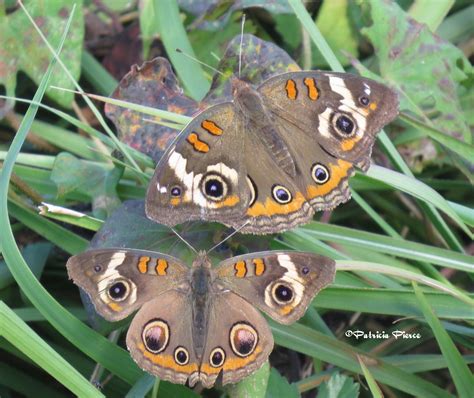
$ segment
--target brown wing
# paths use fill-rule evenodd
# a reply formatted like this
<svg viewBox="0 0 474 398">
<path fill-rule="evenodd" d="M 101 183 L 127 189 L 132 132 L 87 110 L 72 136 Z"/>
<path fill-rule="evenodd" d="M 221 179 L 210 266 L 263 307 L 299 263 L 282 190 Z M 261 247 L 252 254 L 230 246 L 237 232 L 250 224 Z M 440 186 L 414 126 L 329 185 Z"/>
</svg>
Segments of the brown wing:
<svg viewBox="0 0 474 398">
<path fill-rule="evenodd" d="M 244 142 L 241 119 L 232 102 L 224 103 L 212 107 L 204 111 L 192 120 L 181 133 L 176 141 L 165 153 L 158 164 L 147 193 L 146 202 L 146 212 L 148 217 L 163 224 L 174 225 L 187 221 L 200 219 L 230 224 L 234 219 L 241 220 L 250 199 L 249 189 L 245 177 Z"/>
<path fill-rule="evenodd" d="M 264 99 L 265 104 L 272 114 L 278 128 L 297 164 L 296 184 L 315 210 L 330 209 L 351 198 L 348 179 L 354 172 L 354 165 L 366 171 L 370 164 L 370 157 L 376 133 L 386 124 L 393 120 L 398 114 L 398 101 L 396 93 L 386 86 L 372 80 L 349 74 L 308 71 L 281 74 L 265 81 L 258 89 Z"/>
<path fill-rule="evenodd" d="M 216 270 L 218 278 L 217 283 L 231 290 L 266 313 L 278 322 L 285 324 L 293 323 L 303 315 L 311 301 L 318 292 L 333 281 L 335 274 L 335 263 L 332 259 L 311 253 L 284 251 L 269 251 L 264 252 L 248 254 L 231 258 L 222 262 Z"/>
<path fill-rule="evenodd" d="M 189 268 L 176 258 L 159 253 L 139 250 L 115 248 L 91 250 L 72 257 L 67 262 L 68 276 L 90 296 L 97 311 L 105 318 L 110 321 L 117 321 L 124 318 L 157 295 L 182 285 L 186 282 Z"/>
<path fill-rule="evenodd" d="M 207 388 L 212 387 L 221 373 L 222 375 L 222 384 L 235 383 L 260 368 L 267 359 L 273 348 L 273 339 L 271 331 L 265 319 L 251 304 L 232 292 L 228 291 L 213 295 L 211 303 L 209 317 L 208 337 L 199 370 L 201 383 Z"/>
<path fill-rule="evenodd" d="M 295 136 L 305 135 L 314 140 L 311 149 L 319 145 L 326 151 L 338 158 L 351 163 L 366 170 L 376 133 L 398 116 L 399 104 L 396 92 L 384 85 L 373 80 L 346 73 L 305 71 L 281 74 L 269 79 L 257 89 L 264 97 L 266 106 L 272 111 L 277 123 L 287 130 L 287 136 Z"/>
<path fill-rule="evenodd" d="M 188 381 L 192 387 L 199 379 L 199 362 L 194 352 L 190 295 L 179 291 L 173 290 L 159 296 L 148 302 L 141 308 L 132 321 L 127 334 L 126 343 L 132 357 L 142 369 L 165 380 L 175 383 L 184 384 Z"/>
</svg>

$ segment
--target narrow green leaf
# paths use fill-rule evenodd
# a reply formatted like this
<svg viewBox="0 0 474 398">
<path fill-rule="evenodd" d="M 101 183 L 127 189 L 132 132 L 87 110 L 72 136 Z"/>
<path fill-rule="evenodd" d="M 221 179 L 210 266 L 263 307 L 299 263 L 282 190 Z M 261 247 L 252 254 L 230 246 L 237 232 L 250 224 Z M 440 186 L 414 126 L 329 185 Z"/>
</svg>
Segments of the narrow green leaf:
<svg viewBox="0 0 474 398">
<path fill-rule="evenodd" d="M 448 334 L 443 327 L 424 295 L 422 291 L 414 281 L 413 283 L 413 287 L 421 309 L 434 334 L 443 355 L 446 359 L 449 371 L 456 387 L 459 397 L 464 398 L 472 397 L 472 391 L 474 384 L 474 377 Z"/>
<path fill-rule="evenodd" d="M 358 356 L 358 360 L 369 387 L 370 390 L 372 394 L 372 397 L 377 398 L 382 398 L 383 394 L 369 370 L 364 363 L 364 361 L 362 357 Z"/>
<path fill-rule="evenodd" d="M 116 79 L 112 76 L 110 74 L 87 50 L 83 50 L 82 55 L 81 67 L 82 77 L 85 77 L 98 92 L 104 95 L 110 95 L 115 88 L 117 87 L 118 83 Z"/>
<path fill-rule="evenodd" d="M 452 397 L 452 395 L 437 386 L 394 366 L 388 364 L 379 358 L 370 355 L 354 348 L 347 344 L 306 327 L 299 324 L 294 324 L 290 326 L 283 326 L 272 321 L 270 321 L 274 337 L 277 344 L 322 360 L 347 370 L 361 374 L 362 371 L 357 360 L 357 355 L 362 356 L 366 364 L 374 377 L 378 382 L 386 384 L 399 390 L 415 396 L 439 398 L 444 397 Z"/>
<path fill-rule="evenodd" d="M 474 272 L 474 260 L 471 256 L 427 245 L 400 239 L 396 239 L 381 235 L 340 226 L 316 222 L 313 222 L 303 227 L 285 233 L 282 237 L 284 241 L 293 236 L 304 242 L 311 243 L 318 239 L 332 242 L 342 244 L 348 247 L 355 246 L 359 248 L 364 248 L 378 252 L 395 255 L 399 257 L 420 261 L 424 261 L 432 264 L 470 272 Z M 295 249 L 299 248 L 295 245 Z"/>
<path fill-rule="evenodd" d="M 464 142 L 450 136 L 436 128 L 416 119 L 412 117 L 407 114 L 401 114 L 400 119 L 410 125 L 420 130 L 421 133 L 429 137 L 448 148 L 469 162 L 474 158 L 474 146 L 468 143 L 469 142 Z"/>
<path fill-rule="evenodd" d="M 128 353 L 89 328 L 70 314 L 55 300 L 51 296 L 36 279 L 21 255 L 13 235 L 8 213 L 7 196 L 10 179 L 15 161 L 30 129 L 38 108 L 36 105 L 30 105 L 12 142 L 4 163 L 0 179 L 0 225 L 2 225 L 2 233 L 0 237 L 0 243 L 5 261 L 21 289 L 33 304 L 58 331 L 64 335 L 73 344 L 80 348 L 84 352 L 128 382 L 133 383 L 142 373 L 132 361 Z M 34 97 L 34 102 L 40 102 L 43 96 L 59 52 L 66 36 L 65 32 L 58 52 L 51 50 L 55 54 L 42 80 Z"/>
<path fill-rule="evenodd" d="M 209 82 L 205 79 L 203 71 L 198 63 L 176 52 L 176 49 L 180 49 L 185 53 L 194 57 L 195 55 L 187 37 L 186 32 L 180 17 L 178 3 L 176 0 L 170 0 L 166 1 L 154 0 L 154 10 L 156 17 L 157 28 L 168 55 L 180 79 L 192 98 L 198 100 L 202 99 L 208 91 L 210 86 Z"/>
<path fill-rule="evenodd" d="M 7 339 L 11 343 L 25 354 L 75 394 L 79 396 L 98 397 L 104 397 L 101 393 L 71 365 L 49 346 L 25 323 L 6 305 L 0 301 L 0 335 Z"/>
<path fill-rule="evenodd" d="M 419 22 L 425 23 L 434 33 L 438 27 L 446 16 L 454 4 L 455 0 L 438 0 L 434 6 L 433 2 L 430 0 L 415 0 L 408 11 L 411 16 Z"/>
<path fill-rule="evenodd" d="M 405 370 L 412 373 L 423 372 L 427 372 L 429 371 L 443 369 L 447 367 L 447 363 L 446 359 L 443 355 L 429 354 L 411 354 L 409 355 L 393 355 L 384 357 L 385 361 Z M 467 355 L 462 357 L 466 364 L 474 364 L 474 355 Z"/>
<path fill-rule="evenodd" d="M 16 366 L 12 366 L 8 364 L 0 362 L 0 386 L 8 387 L 12 391 L 22 394 L 22 396 L 33 397 L 63 398 L 65 396 L 52 387 L 48 385 L 48 382 L 43 379 L 39 380 L 30 373 L 23 372 Z M 3 395 L 0 391 L 0 396 L 7 397 L 7 395 Z"/>
<path fill-rule="evenodd" d="M 42 217 L 33 211 L 24 207 L 19 203 L 10 200 L 9 204 L 11 215 L 28 227 L 70 254 L 76 254 L 85 250 L 89 243 L 87 240 L 66 229 L 65 228 Z"/>
<path fill-rule="evenodd" d="M 415 295 L 412 290 L 365 288 L 345 287 L 336 285 L 323 290 L 313 302 L 319 308 L 335 310 L 367 313 L 391 315 L 402 317 L 418 317 L 421 315 Z M 462 319 L 471 321 L 474 320 L 474 312 L 471 305 L 461 301 L 447 294 L 436 292 L 425 292 L 437 314 L 444 319 L 448 319 L 457 320 Z M 470 295 L 471 300 L 474 299 L 474 295 Z"/>
</svg>

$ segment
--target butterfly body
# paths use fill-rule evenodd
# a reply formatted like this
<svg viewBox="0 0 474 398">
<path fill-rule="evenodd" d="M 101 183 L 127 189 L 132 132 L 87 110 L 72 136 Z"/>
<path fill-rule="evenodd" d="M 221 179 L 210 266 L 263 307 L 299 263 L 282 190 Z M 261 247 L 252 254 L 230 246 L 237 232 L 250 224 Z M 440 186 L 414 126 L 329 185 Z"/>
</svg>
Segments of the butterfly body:
<svg viewBox="0 0 474 398">
<path fill-rule="evenodd" d="M 190 269 L 178 259 L 156 252 L 126 249 L 97 249 L 70 258 L 67 265 L 69 276 L 88 293 L 97 311 L 108 320 L 117 321 L 138 310 L 131 323 L 126 340 L 131 355 L 141 368 L 166 380 L 192 386 L 199 382 L 206 387 L 211 387 L 220 377 L 222 384 L 235 383 L 261 366 L 267 359 L 273 347 L 272 333 L 266 321 L 256 308 L 261 310 L 280 323 L 292 323 L 302 316 L 315 294 L 333 280 L 335 272 L 334 260 L 310 253 L 273 251 L 249 254 L 230 258 L 213 267 L 206 253 L 199 253 Z"/>
<path fill-rule="evenodd" d="M 240 232 L 261 234 L 279 232 L 310 221 L 315 211 L 330 209 L 351 198 L 348 180 L 356 167 L 366 171 L 370 163 L 370 153 L 377 132 L 398 114 L 398 101 L 396 93 L 380 83 L 353 75 L 329 72 L 301 71 L 280 74 L 270 78 L 257 87 L 235 77 L 231 78 L 232 100 L 215 105 L 203 111 L 190 122 L 160 160 L 147 193 L 146 212 L 149 218 L 167 225 L 174 225 L 189 220 L 215 221 L 237 228 L 246 223 Z"/>
</svg>

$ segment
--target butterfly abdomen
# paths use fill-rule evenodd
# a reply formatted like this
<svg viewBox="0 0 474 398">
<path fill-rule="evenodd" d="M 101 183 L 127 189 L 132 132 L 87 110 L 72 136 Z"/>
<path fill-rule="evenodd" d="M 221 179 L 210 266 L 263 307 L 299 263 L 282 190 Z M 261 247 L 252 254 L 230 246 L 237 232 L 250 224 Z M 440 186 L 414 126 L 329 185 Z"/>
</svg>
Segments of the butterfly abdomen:
<svg viewBox="0 0 474 398">
<path fill-rule="evenodd" d="M 195 352 L 197 357 L 201 357 L 204 349 L 207 336 L 206 333 L 208 324 L 210 299 L 210 292 L 211 270 L 202 266 L 197 266 L 192 269 L 191 279 L 192 301 L 192 316 L 193 320 L 192 327 L 192 332 Z"/>
</svg>

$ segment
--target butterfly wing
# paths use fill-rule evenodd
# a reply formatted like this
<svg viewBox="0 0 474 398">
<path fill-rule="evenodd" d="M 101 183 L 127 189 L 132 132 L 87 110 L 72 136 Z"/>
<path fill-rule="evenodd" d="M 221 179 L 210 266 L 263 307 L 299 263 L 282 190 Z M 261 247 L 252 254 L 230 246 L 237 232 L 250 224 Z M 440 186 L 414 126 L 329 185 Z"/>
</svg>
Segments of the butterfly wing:
<svg viewBox="0 0 474 398">
<path fill-rule="evenodd" d="M 176 258 L 159 253 L 139 250 L 123 249 L 103 249 L 91 250 L 72 257 L 67 262 L 68 276 L 89 295 L 98 313 L 110 321 L 117 321 L 124 318 L 157 295 L 185 284 L 189 268 Z"/>
<path fill-rule="evenodd" d="M 370 157 L 376 134 L 386 124 L 393 120 L 398 114 L 398 101 L 397 94 L 386 86 L 369 79 L 345 73 L 330 73 L 311 71 L 303 71 L 282 74 L 268 79 L 258 89 L 278 128 L 289 149 L 297 163 L 298 175 L 295 179 L 306 199 L 316 210 L 329 209 L 349 199 L 350 195 L 348 179 L 354 172 L 354 165 L 366 171 L 370 164 Z"/>
<path fill-rule="evenodd" d="M 351 163 L 364 170 L 368 169 L 368 162 L 376 134 L 399 114 L 397 93 L 384 85 L 373 80 L 346 73 L 307 71 L 283 73 L 269 79 L 258 88 L 265 101 L 266 106 L 272 111 L 276 121 L 282 125 L 289 135 L 302 134 L 314 139 L 314 144 L 320 144 L 325 150 L 338 158 Z"/>
<path fill-rule="evenodd" d="M 135 316 L 129 328 L 126 339 L 126 343 L 132 357 L 142 369 L 165 380 L 175 383 L 184 384 L 188 381 L 191 387 L 199 380 L 199 362 L 194 350 L 192 326 L 192 305 L 190 301 L 191 295 L 179 290 L 172 290 L 158 296 L 144 305 Z"/>
<path fill-rule="evenodd" d="M 208 335 L 199 370 L 201 383 L 207 388 L 211 388 L 222 373 L 222 384 L 235 383 L 261 367 L 268 358 L 273 348 L 273 340 L 272 333 L 265 319 L 252 304 L 230 291 L 225 291 L 214 294 L 210 307 Z"/>
<path fill-rule="evenodd" d="M 216 269 L 219 284 L 234 292 L 266 313 L 278 322 L 285 324 L 293 323 L 303 315 L 311 301 L 318 292 L 333 281 L 335 274 L 335 263 L 332 259 L 315 254 L 302 252 L 270 251 L 248 254 L 231 258 L 222 262 Z"/>
<path fill-rule="evenodd" d="M 180 134 L 178 139 L 165 153 L 158 164 L 147 193 L 146 204 L 146 213 L 148 217 L 163 224 L 174 225 L 191 220 L 203 219 L 209 221 L 217 221 L 228 225 L 233 224 L 234 220 L 241 220 L 250 198 L 244 162 L 244 142 L 241 117 L 231 102 L 216 105 L 204 111 L 192 120 Z"/>
</svg>

